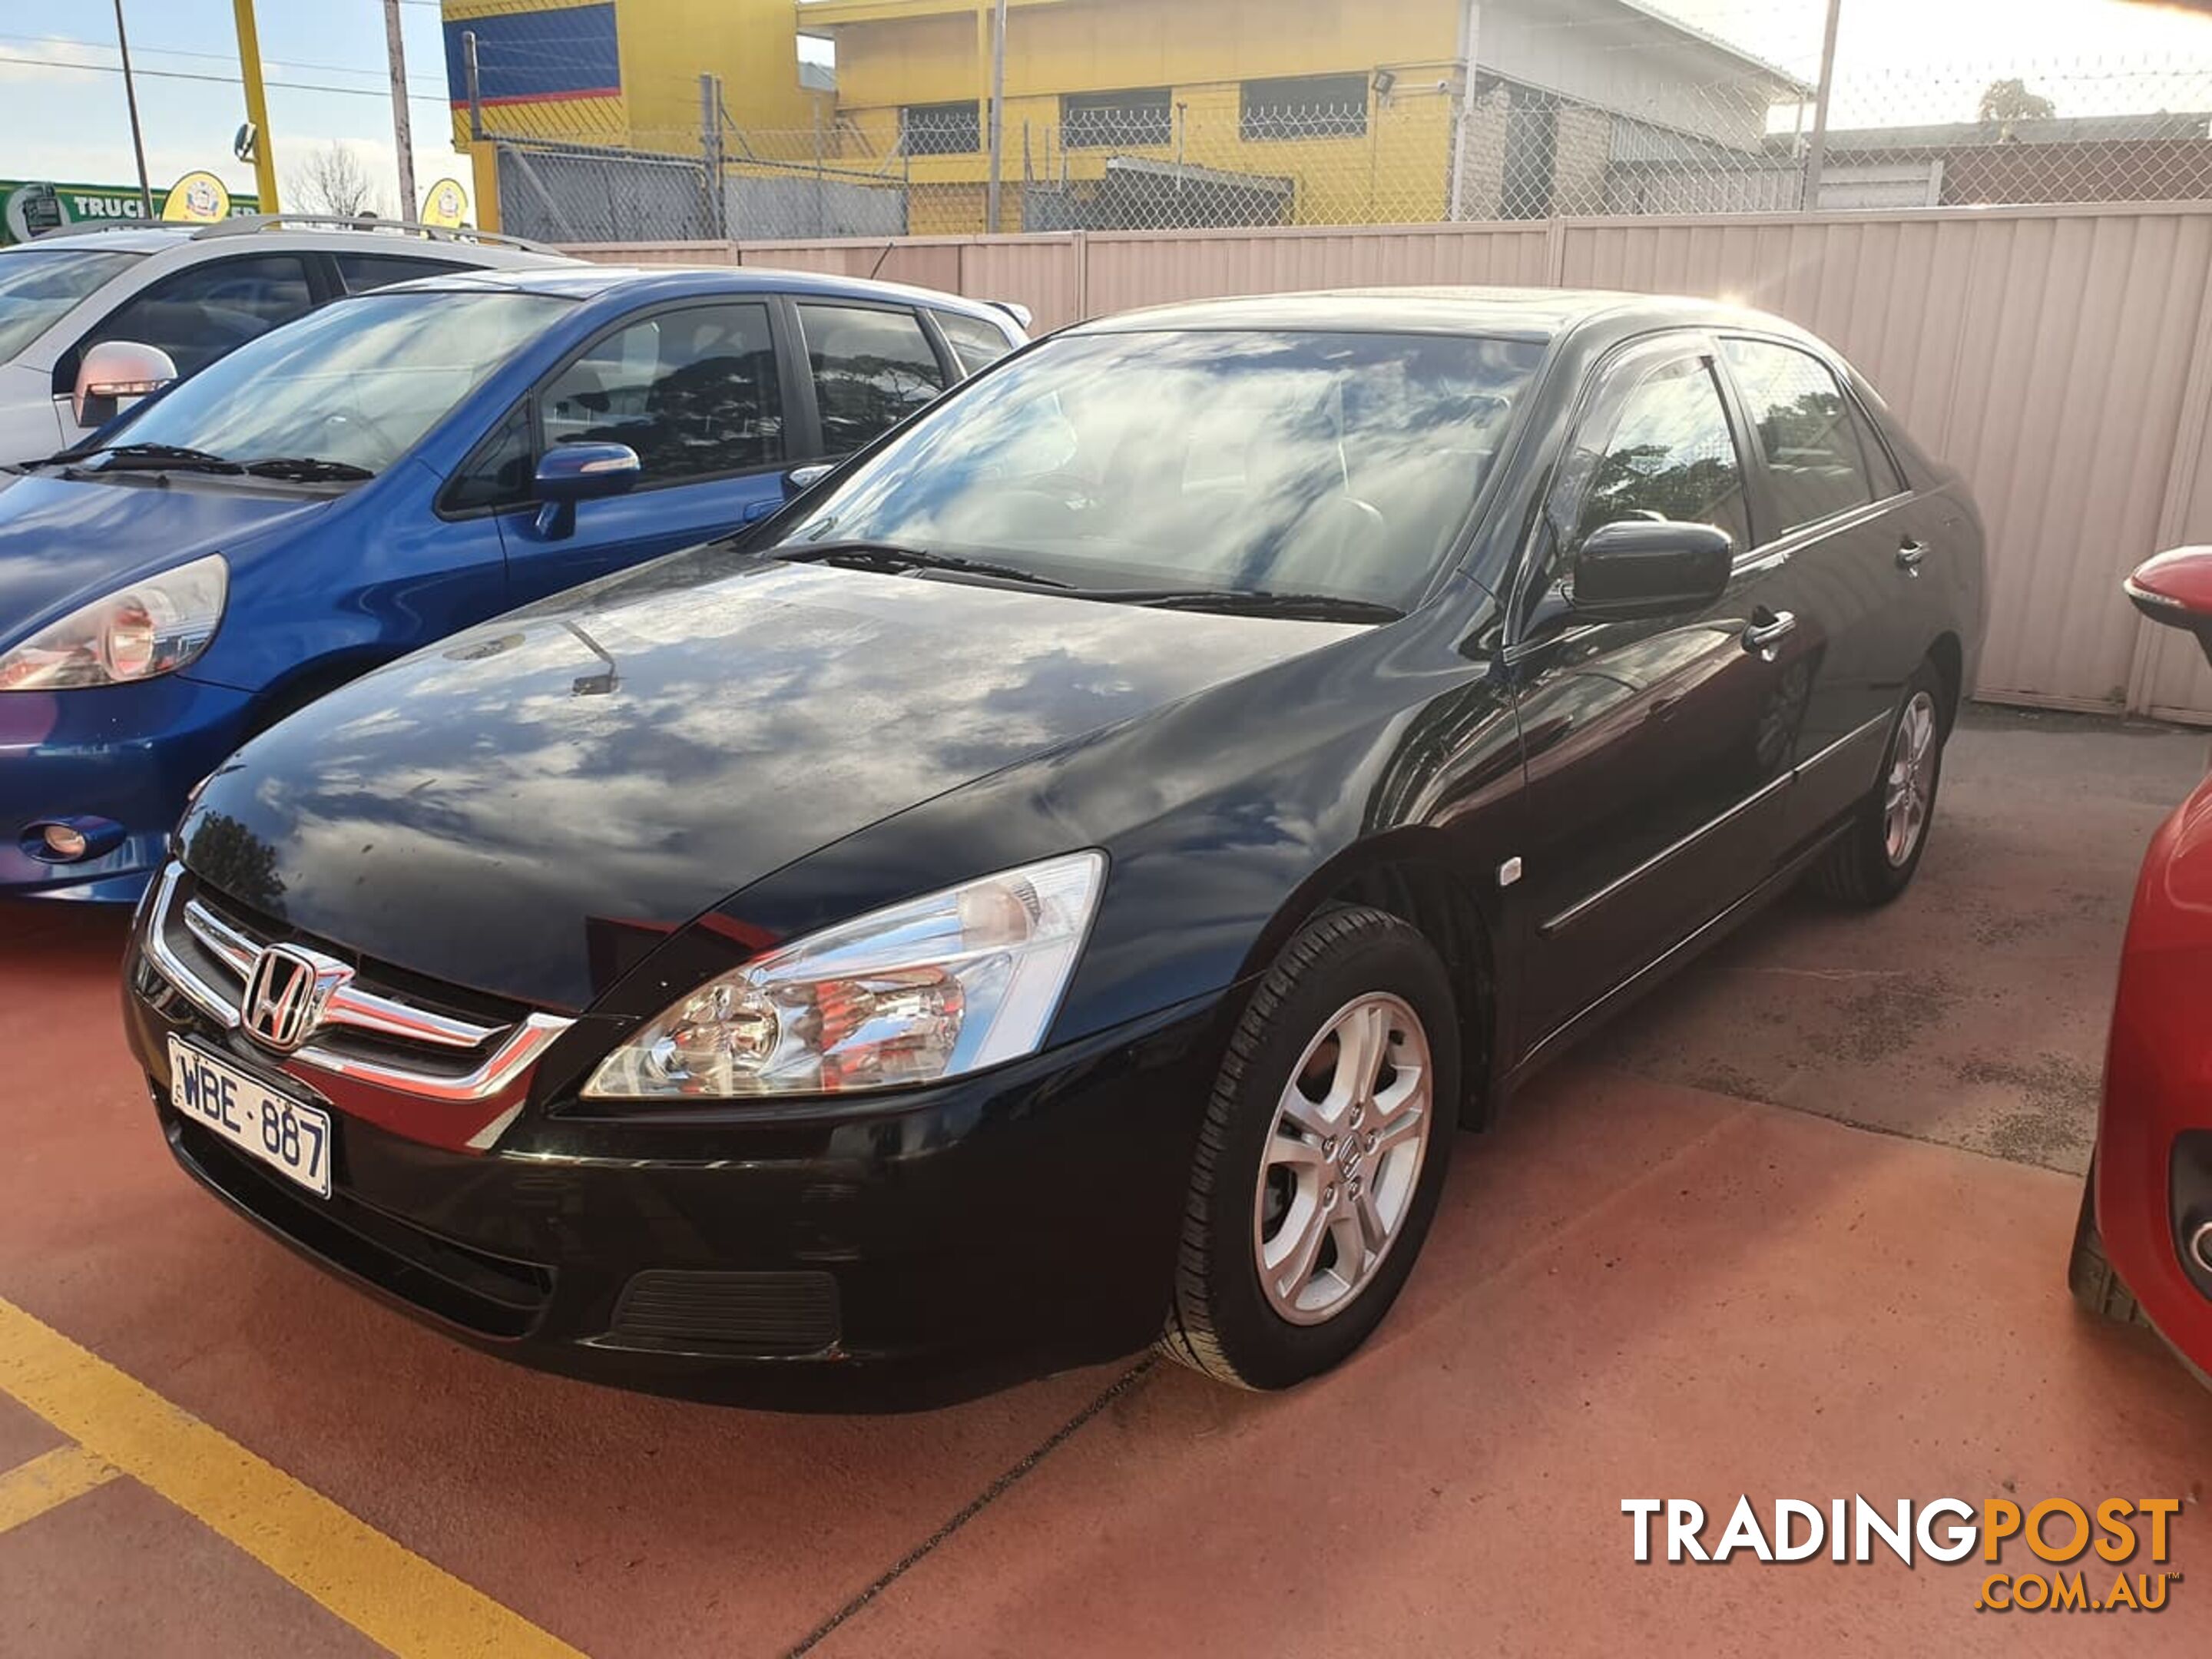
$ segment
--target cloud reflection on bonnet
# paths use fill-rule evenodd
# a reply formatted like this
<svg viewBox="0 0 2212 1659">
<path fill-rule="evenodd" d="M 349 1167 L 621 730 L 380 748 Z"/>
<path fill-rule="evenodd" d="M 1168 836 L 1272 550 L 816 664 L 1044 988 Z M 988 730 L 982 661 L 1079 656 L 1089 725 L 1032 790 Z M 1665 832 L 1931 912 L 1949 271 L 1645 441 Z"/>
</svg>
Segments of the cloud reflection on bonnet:
<svg viewBox="0 0 2212 1659">
<path fill-rule="evenodd" d="M 208 789 L 199 816 L 222 812 L 264 841 L 286 919 L 392 963 L 568 1006 L 584 992 L 577 968 L 587 917 L 679 923 L 758 877 L 871 823 L 1003 767 L 1344 634 L 1339 626 L 1161 611 L 960 584 L 756 560 L 708 548 L 612 578 L 471 631 L 357 681 L 246 747 Z M 365 910 L 312 873 L 334 870 L 391 902 Z"/>
</svg>

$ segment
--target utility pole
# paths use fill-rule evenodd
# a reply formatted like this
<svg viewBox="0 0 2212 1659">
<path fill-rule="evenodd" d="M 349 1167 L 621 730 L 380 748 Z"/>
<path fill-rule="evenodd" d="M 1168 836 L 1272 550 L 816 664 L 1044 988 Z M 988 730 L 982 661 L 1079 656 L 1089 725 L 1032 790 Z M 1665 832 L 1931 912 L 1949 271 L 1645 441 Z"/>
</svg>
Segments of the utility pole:
<svg viewBox="0 0 2212 1659">
<path fill-rule="evenodd" d="M 477 38 L 474 31 L 465 31 L 462 36 L 466 94 L 469 109 L 471 139 L 481 143 L 486 136 L 483 117 Z"/>
<path fill-rule="evenodd" d="M 410 121 L 406 87 L 404 48 L 399 0 L 383 0 L 400 192 L 398 219 L 410 222 L 417 216 L 417 202 L 411 147 Z"/>
<path fill-rule="evenodd" d="M 121 1 L 114 0 L 114 13 L 143 216 L 149 222 L 155 217 L 142 132 Z"/>
<path fill-rule="evenodd" d="M 1802 210 L 1818 210 L 1824 170 L 1835 56 L 1842 0 L 1828 0 L 1815 105 L 1814 127 L 1805 165 Z"/>
<path fill-rule="evenodd" d="M 1004 140 L 1004 108 L 1007 13 L 1007 0 L 994 0 L 991 35 L 991 71 L 988 143 L 989 151 L 986 233 L 994 234 L 1000 232 Z"/>
<path fill-rule="evenodd" d="M 270 125 L 252 0 L 234 0 L 234 10 L 248 118 L 256 131 L 254 161 L 260 210 L 266 215 L 280 211 L 272 134 Z"/>
<path fill-rule="evenodd" d="M 1477 55 L 1480 38 L 1480 0 L 1465 0 L 1460 23 L 1459 46 L 1462 77 L 1462 96 L 1452 123 L 1453 150 L 1449 172 L 1448 216 L 1455 222 L 1466 217 L 1467 148 L 1477 112 Z"/>
</svg>

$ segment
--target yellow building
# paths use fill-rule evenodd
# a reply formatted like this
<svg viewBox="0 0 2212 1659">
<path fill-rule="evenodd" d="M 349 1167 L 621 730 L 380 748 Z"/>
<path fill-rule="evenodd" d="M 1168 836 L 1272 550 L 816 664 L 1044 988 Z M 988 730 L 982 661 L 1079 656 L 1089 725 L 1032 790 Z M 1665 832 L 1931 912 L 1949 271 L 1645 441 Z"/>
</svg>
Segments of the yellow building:
<svg viewBox="0 0 2212 1659">
<path fill-rule="evenodd" d="M 442 14 L 455 141 L 465 144 L 471 136 L 464 38 L 474 35 L 480 118 L 487 136 L 697 154 L 703 130 L 702 75 L 715 76 L 729 123 L 739 129 L 807 131 L 829 112 L 826 78 L 803 85 L 793 0 L 443 0 Z"/>
<path fill-rule="evenodd" d="M 999 231 L 1427 222 L 1650 208 L 1649 174 L 1692 162 L 1751 193 L 1796 178 L 1766 149 L 1770 107 L 1810 92 L 1788 75 L 1629 0 L 1008 0 Z M 457 141 L 477 129 L 477 198 L 487 223 L 568 241 L 977 232 L 987 228 L 994 4 L 984 0 L 443 0 Z M 464 42 L 474 36 L 477 95 L 471 102 Z"/>
<path fill-rule="evenodd" d="M 1510 216 L 1601 210 L 1609 167 L 1626 147 L 1728 151 L 1749 159 L 1765 145 L 1769 106 L 1808 90 L 1778 70 L 1626 0 L 1009 0 L 1000 231 L 1081 226 L 1111 228 L 1213 223 L 1358 223 Z M 837 123 L 848 157 L 902 156 L 910 181 L 909 228 L 916 234 L 984 229 L 994 7 L 989 0 L 797 0 L 800 27 L 835 40 Z"/>
</svg>

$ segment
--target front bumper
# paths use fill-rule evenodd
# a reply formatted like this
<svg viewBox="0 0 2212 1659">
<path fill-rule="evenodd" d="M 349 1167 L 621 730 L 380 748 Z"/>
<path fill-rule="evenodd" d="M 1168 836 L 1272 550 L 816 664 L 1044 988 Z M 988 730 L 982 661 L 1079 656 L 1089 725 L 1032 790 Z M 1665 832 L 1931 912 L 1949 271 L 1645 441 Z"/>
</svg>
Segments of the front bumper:
<svg viewBox="0 0 2212 1659">
<path fill-rule="evenodd" d="M 252 707 L 248 694 L 171 674 L 137 684 L 50 692 L 0 692 L 0 895 L 109 902 L 133 902 L 158 865 L 191 789 L 224 760 L 243 738 Z M 63 818 L 101 820 L 120 827 L 124 839 L 111 852 L 73 864 L 52 864 L 28 855 L 19 842 L 31 823 Z"/>
<path fill-rule="evenodd" d="M 1226 1036 L 1227 999 L 1212 996 L 959 1083 L 764 1122 L 718 1110 L 711 1124 L 581 1117 L 574 1100 L 532 1101 L 489 1154 L 434 1147 L 336 1109 L 334 1192 L 326 1202 L 299 1188 L 173 1109 L 166 1038 L 179 1032 L 296 1096 L 313 1092 L 174 998 L 148 999 L 141 969 L 125 998 L 129 1032 L 171 1149 L 185 1170 L 247 1218 L 320 1266 L 475 1346 L 544 1369 L 629 1388 L 782 1409 L 913 1408 L 944 1403 L 1024 1377 L 1127 1354 L 1156 1335 L 1168 1304 L 1183 1194 L 1198 1124 Z"/>
<path fill-rule="evenodd" d="M 2198 1371 L 2212 1375 L 2212 1263 L 2202 1259 L 2200 1240 L 2212 1225 L 2212 1040 L 2207 1035 L 2203 1005 L 2212 980 L 2212 934 L 2204 928 L 2202 879 L 2212 868 L 2212 782 L 2162 827 L 2147 854 L 2124 950 L 2107 1055 L 2093 1180 L 2094 1213 L 2107 1258 L 2150 1322 Z"/>
</svg>

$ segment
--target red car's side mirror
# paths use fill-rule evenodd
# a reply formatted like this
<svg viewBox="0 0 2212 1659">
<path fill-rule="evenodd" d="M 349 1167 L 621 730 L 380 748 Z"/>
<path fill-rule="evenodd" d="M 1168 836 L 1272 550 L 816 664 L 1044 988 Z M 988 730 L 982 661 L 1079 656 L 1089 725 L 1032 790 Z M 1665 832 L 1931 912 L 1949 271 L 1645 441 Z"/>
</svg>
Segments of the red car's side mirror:
<svg viewBox="0 0 2212 1659">
<path fill-rule="evenodd" d="M 2212 662 L 2212 546 L 2180 547 L 2162 552 L 2142 563 L 2124 581 L 2124 590 L 2140 612 L 2153 621 L 2192 632 Z"/>
</svg>

